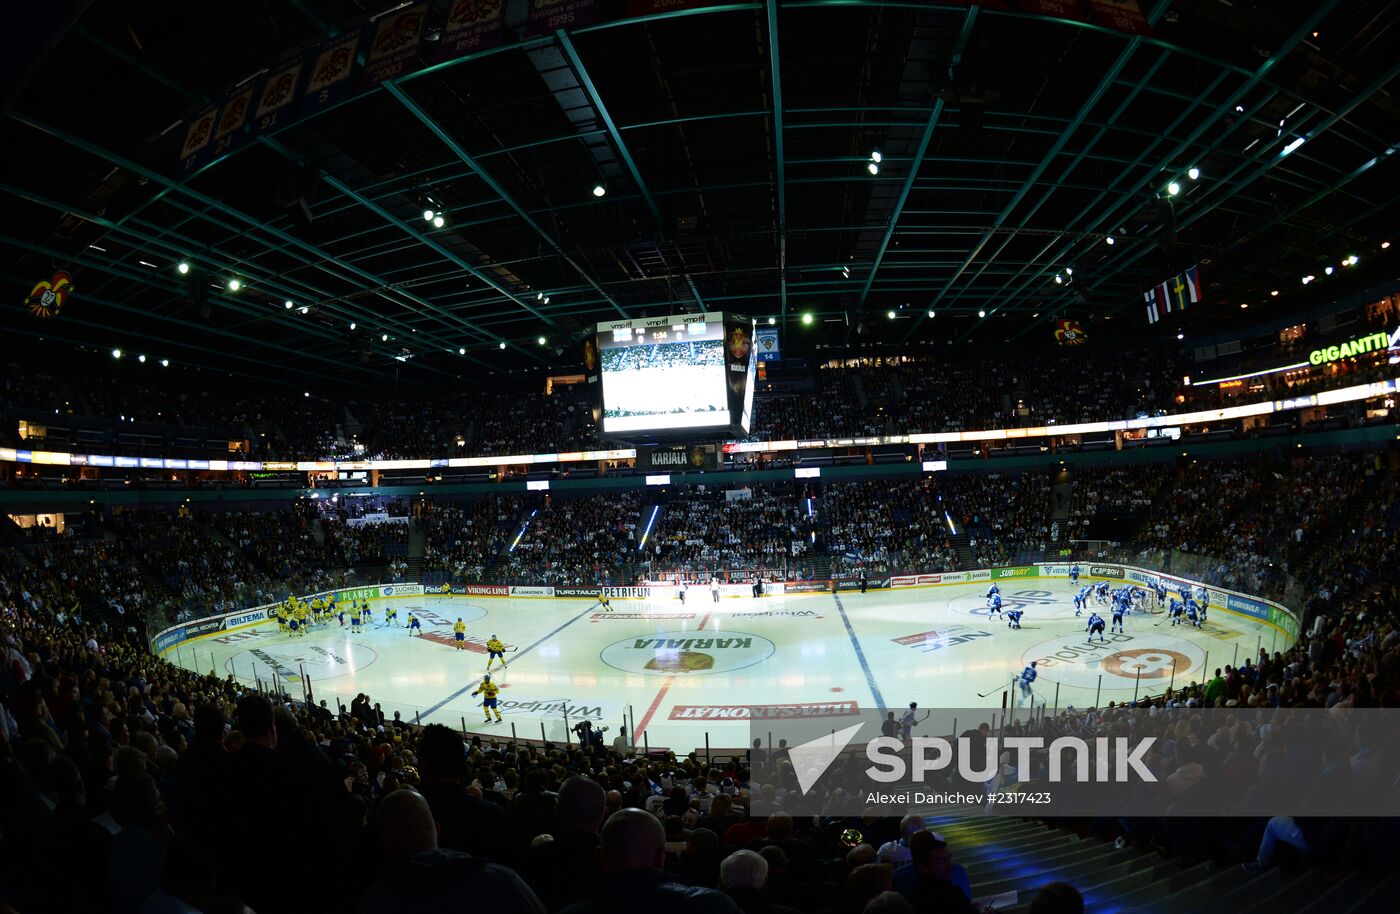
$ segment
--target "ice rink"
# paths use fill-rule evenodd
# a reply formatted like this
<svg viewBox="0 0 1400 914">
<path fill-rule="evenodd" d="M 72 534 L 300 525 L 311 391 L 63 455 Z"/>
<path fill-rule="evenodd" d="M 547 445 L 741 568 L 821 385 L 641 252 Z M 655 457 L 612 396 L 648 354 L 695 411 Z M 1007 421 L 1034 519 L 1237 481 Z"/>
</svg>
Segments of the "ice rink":
<svg viewBox="0 0 1400 914">
<path fill-rule="evenodd" d="M 1135 612 L 1126 619 L 1126 633 L 1086 644 L 1085 617 L 1075 618 L 1068 580 L 1000 581 L 1005 609 L 1024 609 L 1021 631 L 987 615 L 986 582 L 853 592 L 713 599 L 698 587 L 680 599 L 614 600 L 611 614 L 585 598 L 502 598 L 438 595 L 374 599 L 374 624 L 358 635 L 333 623 L 296 639 L 279 633 L 274 622 L 185 642 L 165 655 L 185 667 L 275 682 L 299 697 L 307 679 L 314 696 L 333 709 L 363 691 L 390 716 L 464 726 L 471 732 L 525 738 L 564 740 L 566 712 L 571 725 L 585 718 L 607 728 L 610 743 L 626 713 L 648 745 L 685 752 L 703 746 L 731 748 L 747 745 L 749 706 L 798 706 L 804 715 L 832 717 L 834 726 L 857 707 L 902 710 L 912 700 L 924 707 L 999 708 L 1012 679 L 1032 659 L 1040 662 L 1034 698 L 1050 707 L 1105 705 L 1201 679 L 1204 672 L 1285 646 L 1285 636 L 1273 627 L 1213 606 L 1204 629 L 1172 626 L 1164 614 Z M 496 672 L 506 722 L 485 724 L 475 690 L 486 667 L 484 641 L 494 633 L 513 648 L 506 673 Z M 381 625 L 386 605 L 393 602 L 402 626 L 411 610 L 422 619 L 424 636 Z M 467 623 L 468 651 L 454 648 L 451 625 L 460 617 Z"/>
</svg>

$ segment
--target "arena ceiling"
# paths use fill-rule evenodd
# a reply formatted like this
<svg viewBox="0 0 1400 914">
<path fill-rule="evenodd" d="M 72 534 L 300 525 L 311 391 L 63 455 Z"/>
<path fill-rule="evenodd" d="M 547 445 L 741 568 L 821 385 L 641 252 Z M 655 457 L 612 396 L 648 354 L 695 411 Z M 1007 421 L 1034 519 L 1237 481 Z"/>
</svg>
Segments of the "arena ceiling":
<svg viewBox="0 0 1400 914">
<path fill-rule="evenodd" d="M 346 97 L 308 114 L 294 101 L 266 131 L 239 130 L 231 147 L 179 162 L 193 122 L 243 87 L 255 92 L 280 63 L 361 31 L 394 2 L 70 3 L 38 4 L 11 33 L 3 139 L 10 165 L 1 176 L 0 268 L 11 298 L 0 322 L 9 339 L 138 352 L 255 377 L 317 377 L 370 386 L 396 365 L 425 384 L 493 372 L 572 367 L 581 334 L 597 320 L 698 310 L 735 310 L 781 326 L 788 351 L 846 344 L 936 346 L 982 338 L 1049 341 L 1051 321 L 1071 316 L 1105 333 L 1164 334 L 1144 321 L 1142 291 L 1199 261 L 1207 299 L 1187 320 L 1220 320 L 1245 301 L 1278 308 L 1304 294 L 1298 276 L 1347 254 L 1369 252 L 1394 227 L 1397 196 L 1397 4 L 1388 0 L 1142 0 L 1147 35 L 1101 25 L 1088 3 L 1065 3 L 1081 20 L 1044 15 L 1034 2 L 939 3 L 790 0 L 703 6 L 696 0 L 585 0 L 573 27 L 526 24 L 530 0 L 507 0 L 503 44 L 459 55 L 441 51 L 448 0 L 427 3 L 423 67 L 373 85 L 356 75 Z M 59 269 L 72 274 L 76 291 L 58 316 L 40 321 L 19 304 L 29 287 Z"/>
</svg>

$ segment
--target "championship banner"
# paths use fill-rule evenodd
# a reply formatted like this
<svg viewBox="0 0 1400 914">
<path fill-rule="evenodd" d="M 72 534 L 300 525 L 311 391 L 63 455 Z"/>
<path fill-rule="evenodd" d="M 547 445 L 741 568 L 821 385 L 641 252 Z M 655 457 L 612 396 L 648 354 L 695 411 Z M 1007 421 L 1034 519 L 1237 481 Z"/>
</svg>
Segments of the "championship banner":
<svg viewBox="0 0 1400 914">
<path fill-rule="evenodd" d="M 1033 13 L 1060 18 L 1081 21 L 1085 21 L 1086 17 L 1078 0 L 1020 0 L 1019 7 L 1024 12 Z"/>
<path fill-rule="evenodd" d="M 758 360 L 765 362 L 778 361 L 782 359 L 777 328 L 757 328 L 754 335 L 758 350 Z"/>
<path fill-rule="evenodd" d="M 368 52 L 365 73 L 368 83 L 374 85 L 391 78 L 398 77 L 417 69 L 422 65 L 421 44 L 427 3 L 418 3 L 387 14 L 371 24 L 372 36 Z"/>
<path fill-rule="evenodd" d="M 593 24 L 601 18 L 600 6 L 598 0 L 530 0 L 527 19 L 523 27 L 522 35 L 527 38 L 550 34 L 560 29 L 573 28 Z"/>
<path fill-rule="evenodd" d="M 275 129 L 283 118 L 290 116 L 287 112 L 288 107 L 295 98 L 297 86 L 303 67 L 302 61 L 299 57 L 275 66 L 262 85 L 252 117 L 248 133 L 250 137 Z"/>
<path fill-rule="evenodd" d="M 205 159 L 204 153 L 212 141 L 219 110 L 219 105 L 210 105 L 197 114 L 190 123 L 179 156 L 181 170 L 185 172 L 194 171 Z"/>
<path fill-rule="evenodd" d="M 1088 0 L 1093 20 L 1097 25 L 1127 33 L 1151 37 L 1153 32 L 1137 0 Z"/>
<path fill-rule="evenodd" d="M 724 321 L 724 344 L 725 373 L 728 389 L 728 405 L 731 425 L 742 425 L 747 433 L 746 413 L 751 409 L 754 391 L 757 351 L 754 345 L 754 327 L 752 319 L 726 313 Z"/>
<path fill-rule="evenodd" d="M 227 153 L 242 142 L 244 136 L 243 129 L 247 122 L 254 95 L 254 86 L 251 82 L 242 88 L 234 90 L 227 99 L 217 119 L 213 145 L 210 153 L 210 157 L 218 157 Z"/>
<path fill-rule="evenodd" d="M 495 47 L 503 43 L 505 34 L 503 24 L 504 0 L 453 0 L 441 38 L 440 59 L 444 60 Z"/>
<path fill-rule="evenodd" d="M 337 103 L 349 95 L 352 87 L 351 77 L 360 40 L 359 34 L 355 33 L 324 44 L 317 54 L 310 70 L 302 104 L 302 114 L 309 114 Z"/>
</svg>

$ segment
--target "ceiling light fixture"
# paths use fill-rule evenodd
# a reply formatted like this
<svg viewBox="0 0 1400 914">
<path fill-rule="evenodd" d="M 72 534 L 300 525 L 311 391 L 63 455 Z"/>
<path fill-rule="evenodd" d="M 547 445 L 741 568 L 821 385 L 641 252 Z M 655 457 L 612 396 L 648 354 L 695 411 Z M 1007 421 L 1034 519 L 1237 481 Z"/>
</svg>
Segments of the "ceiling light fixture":
<svg viewBox="0 0 1400 914">
<path fill-rule="evenodd" d="M 504 341 L 500 341 L 498 345 L 499 349 L 503 350 L 506 348 L 506 344 Z"/>
<path fill-rule="evenodd" d="M 424 221 L 431 222 L 435 216 L 435 212 L 431 209 L 425 209 L 423 212 L 423 217 Z"/>
<path fill-rule="evenodd" d="M 170 363 L 168 359 L 162 359 L 160 363 L 162 367 L 169 367 Z"/>
<path fill-rule="evenodd" d="M 146 355 L 142 354 L 138 356 L 138 362 L 144 364 L 147 360 Z"/>
<path fill-rule="evenodd" d="M 606 187 L 601 183 L 597 183 L 592 190 L 592 194 L 597 198 L 603 197 L 606 193 Z"/>
<path fill-rule="evenodd" d="M 284 302 L 284 309 L 289 310 L 294 307 L 293 301 L 288 300 Z"/>
<path fill-rule="evenodd" d="M 190 265 L 186 262 L 182 262 L 177 265 L 177 271 L 182 275 L 188 274 L 190 269 Z"/>
<path fill-rule="evenodd" d="M 1167 185 L 1166 191 L 1169 196 L 1175 196 L 1179 194 L 1180 190 L 1179 182 L 1173 181 Z"/>
<path fill-rule="evenodd" d="M 1195 166 L 1191 166 L 1187 172 L 1187 177 L 1194 181 L 1198 179 L 1200 175 L 1200 169 Z"/>
<path fill-rule="evenodd" d="M 985 310 L 979 310 L 978 313 L 978 317 L 981 318 L 985 318 L 986 314 Z"/>
<path fill-rule="evenodd" d="M 309 313 L 309 306 L 302 306 L 300 309 L 300 313 L 305 315 Z"/>
<path fill-rule="evenodd" d="M 801 318 L 802 323 L 805 325 L 811 325 L 814 319 L 812 313 L 804 313 Z"/>
<path fill-rule="evenodd" d="M 872 152 L 870 157 L 873 162 L 877 164 L 882 162 L 882 153 L 877 149 Z"/>
<path fill-rule="evenodd" d="M 879 171 L 879 165 L 872 161 L 867 164 L 867 171 L 873 176 L 878 175 Z"/>
<path fill-rule="evenodd" d="M 242 286 L 241 281 L 235 278 L 228 281 L 227 288 L 231 291 L 238 292 Z"/>
<path fill-rule="evenodd" d="M 433 226 L 440 229 L 445 225 L 445 221 L 442 215 L 439 214 L 434 217 L 432 221 Z"/>
<path fill-rule="evenodd" d="M 1106 237 L 1105 242 L 1110 246 L 1115 244 L 1115 238 L 1111 235 Z"/>
<path fill-rule="evenodd" d="M 349 329 L 353 331 L 357 328 L 357 323 L 352 321 L 349 325 Z"/>
<path fill-rule="evenodd" d="M 458 352 L 459 355 L 465 355 L 466 351 L 467 350 L 463 347 L 459 347 Z"/>
<path fill-rule="evenodd" d="M 122 350 L 119 348 L 114 348 L 111 354 L 114 359 L 120 359 L 122 356 Z"/>
</svg>

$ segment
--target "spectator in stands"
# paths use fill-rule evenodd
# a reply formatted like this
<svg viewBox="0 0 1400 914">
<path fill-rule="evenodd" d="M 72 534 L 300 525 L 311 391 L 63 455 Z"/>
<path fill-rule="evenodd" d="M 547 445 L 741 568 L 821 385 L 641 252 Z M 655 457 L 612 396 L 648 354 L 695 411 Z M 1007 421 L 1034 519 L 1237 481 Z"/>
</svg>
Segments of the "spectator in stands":
<svg viewBox="0 0 1400 914">
<path fill-rule="evenodd" d="M 910 862 L 894 872 L 893 887 L 908 899 L 917 911 L 933 910 L 952 912 L 971 912 L 970 898 L 952 882 L 953 872 L 952 853 L 947 844 L 932 832 L 925 829 L 914 833 L 909 839 Z"/>
<path fill-rule="evenodd" d="M 404 787 L 387 794 L 380 803 L 375 818 L 375 829 L 387 862 L 379 879 L 368 887 L 359 900 L 356 909 L 364 914 L 392 911 L 407 914 L 431 914 L 460 910 L 465 901 L 488 911 L 510 914 L 544 914 L 545 908 L 527 885 L 511 870 L 461 852 L 439 848 L 434 818 L 426 800 L 412 788 Z"/>
<path fill-rule="evenodd" d="M 550 833 L 552 840 L 530 847 L 524 869 L 530 883 L 539 887 L 541 897 L 549 911 L 556 911 L 570 903 L 582 900 L 595 890 L 600 842 L 599 831 L 602 826 L 606 801 L 604 790 L 598 782 L 578 774 L 567 779 L 560 788 L 555 809 L 556 823 Z"/>
<path fill-rule="evenodd" d="M 657 911 L 672 911 L 697 914 L 736 914 L 740 910 L 729 898 L 715 890 L 682 885 L 664 872 L 666 834 L 660 820 L 642 810 L 628 808 L 613 814 L 604 825 L 601 838 L 603 877 L 588 899 L 573 904 L 564 909 L 569 914 L 653 914 Z"/>
</svg>

